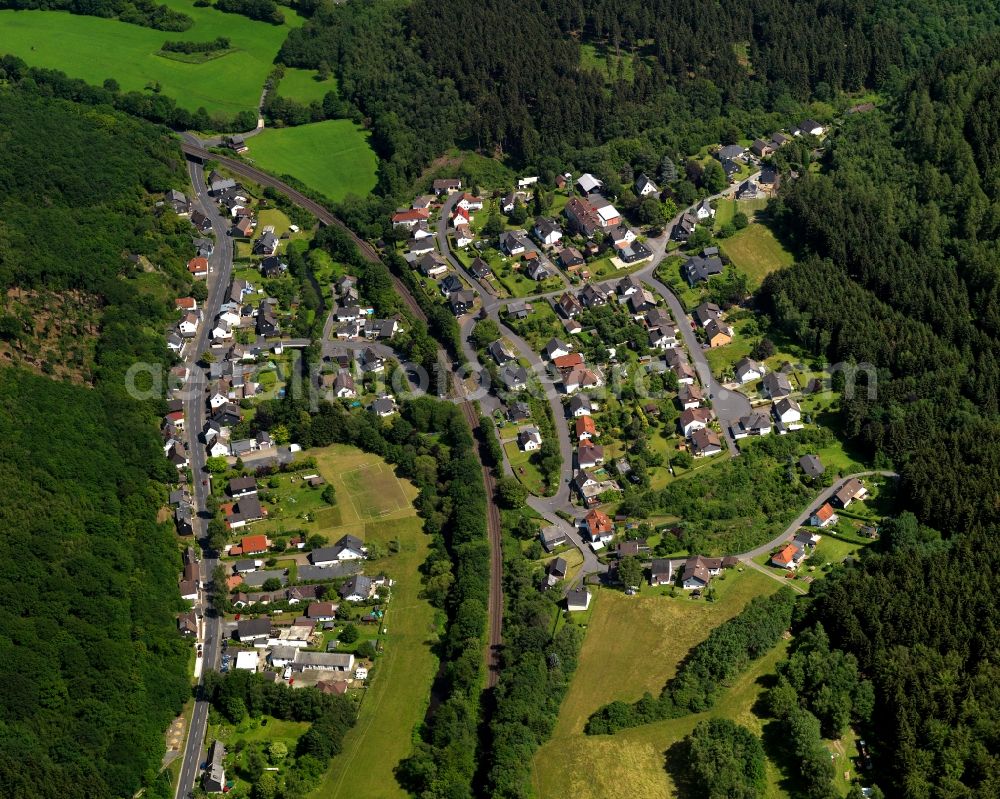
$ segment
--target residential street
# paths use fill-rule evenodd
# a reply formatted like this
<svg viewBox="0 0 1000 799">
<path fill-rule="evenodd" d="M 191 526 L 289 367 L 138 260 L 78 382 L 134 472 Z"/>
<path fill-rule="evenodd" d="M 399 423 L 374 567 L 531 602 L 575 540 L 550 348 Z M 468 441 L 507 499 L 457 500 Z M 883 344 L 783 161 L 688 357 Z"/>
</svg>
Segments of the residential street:
<svg viewBox="0 0 1000 799">
<path fill-rule="evenodd" d="M 196 606 L 202 632 L 199 640 L 203 643 L 202 673 L 218 668 L 222 633 L 220 619 L 209 611 L 205 592 L 218 561 L 204 552 L 208 490 L 204 482 L 206 451 L 197 439 L 205 423 L 205 395 L 206 379 L 197 362 L 208 346 L 209 322 L 218 312 L 229 286 L 233 260 L 232 244 L 228 234 L 230 222 L 221 216 L 216 205 L 208 196 L 202 164 L 187 161 L 192 184 L 196 189 L 196 203 L 212 222 L 216 245 L 209 259 L 208 299 L 204 306 L 203 320 L 196 337 L 187 351 L 185 361 L 190 373 L 185 400 L 185 414 L 189 428 L 189 448 L 196 516 L 193 521 L 194 535 L 203 545 L 203 557 L 200 567 L 201 590 Z M 185 747 L 176 796 L 184 799 L 195 786 L 202 758 L 209 703 L 198 698 L 195 705 Z"/>
<path fill-rule="evenodd" d="M 437 247 L 454 269 L 478 290 L 484 312 L 497 323 L 504 338 L 516 347 L 519 356 L 527 361 L 535 374 L 553 413 L 563 465 L 562 479 L 554 497 L 529 496 L 528 505 L 565 531 L 583 557 L 583 564 L 577 580 L 608 571 L 576 528 L 570 525 L 556 514 L 560 511 L 580 520 L 586 513 L 570 501 L 570 482 L 574 473 L 573 446 L 560 394 L 552 380 L 541 357 L 503 322 L 500 313 L 509 300 L 499 300 L 489 287 L 469 273 L 451 249 L 448 239 L 448 226 L 451 213 L 460 195 L 452 194 L 444 201 L 436 228 Z M 665 301 L 683 338 L 700 381 L 705 388 L 720 421 L 731 457 L 740 453 L 729 431 L 729 422 L 750 413 L 750 402 L 743 394 L 724 389 L 713 376 L 704 353 L 680 301 L 669 288 L 653 275 L 666 255 L 669 232 L 687 209 L 682 209 L 665 228 L 662 235 L 647 242 L 654 254 L 649 262 L 631 274 L 652 287 Z M 482 369 L 468 338 L 476 320 L 466 315 L 461 324 L 463 352 L 472 369 Z M 530 301 L 548 300 L 560 296 L 564 290 L 526 297 Z M 622 278 L 619 274 L 595 283 L 610 288 Z M 708 199 L 713 200 L 729 196 L 735 192 L 737 186 L 732 186 Z M 483 405 L 484 410 L 496 407 L 496 400 Z M 758 172 L 750 177 L 756 179 Z"/>
</svg>

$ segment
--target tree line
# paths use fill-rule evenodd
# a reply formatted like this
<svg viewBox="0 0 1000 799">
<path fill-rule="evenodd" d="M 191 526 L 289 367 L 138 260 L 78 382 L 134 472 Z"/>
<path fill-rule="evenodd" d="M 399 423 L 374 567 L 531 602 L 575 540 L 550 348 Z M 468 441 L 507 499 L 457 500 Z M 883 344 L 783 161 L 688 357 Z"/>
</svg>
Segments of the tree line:
<svg viewBox="0 0 1000 799">
<path fill-rule="evenodd" d="M 164 4 L 158 4 L 151 0 L 0 0 L 0 8 L 16 9 L 63 10 L 73 14 L 92 16 L 109 19 L 116 19 L 123 22 L 165 31 L 185 31 L 195 23 L 191 17 Z"/>
</svg>

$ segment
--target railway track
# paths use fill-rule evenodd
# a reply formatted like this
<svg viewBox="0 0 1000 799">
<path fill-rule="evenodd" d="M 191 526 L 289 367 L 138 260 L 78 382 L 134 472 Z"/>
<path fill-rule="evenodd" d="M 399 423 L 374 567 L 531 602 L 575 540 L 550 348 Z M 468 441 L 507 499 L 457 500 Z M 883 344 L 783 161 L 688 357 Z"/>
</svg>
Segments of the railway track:
<svg viewBox="0 0 1000 799">
<path fill-rule="evenodd" d="M 499 678 L 503 612 L 502 584 L 501 517 L 496 501 L 495 479 L 491 470 L 483 464 L 483 443 L 477 440 L 487 503 L 487 525 L 490 548 L 490 586 L 488 604 L 488 639 L 485 657 L 487 668 L 487 688 L 494 688 Z M 185 155 L 196 159 L 217 161 L 231 171 L 263 186 L 272 188 L 286 196 L 290 201 L 314 215 L 321 224 L 335 226 L 346 233 L 356 245 L 365 259 L 371 262 L 381 262 L 381 257 L 374 247 L 356 234 L 324 206 L 281 180 L 242 161 L 212 152 L 183 138 L 180 145 Z M 452 373 L 452 391 L 462 394 L 458 398 L 463 414 L 474 434 L 480 425 L 480 418 L 474 404 L 465 398 L 461 381 L 455 373 L 453 366 L 448 366 Z M 427 322 L 426 315 L 401 279 L 389 270 L 396 290 L 417 319 Z"/>
</svg>

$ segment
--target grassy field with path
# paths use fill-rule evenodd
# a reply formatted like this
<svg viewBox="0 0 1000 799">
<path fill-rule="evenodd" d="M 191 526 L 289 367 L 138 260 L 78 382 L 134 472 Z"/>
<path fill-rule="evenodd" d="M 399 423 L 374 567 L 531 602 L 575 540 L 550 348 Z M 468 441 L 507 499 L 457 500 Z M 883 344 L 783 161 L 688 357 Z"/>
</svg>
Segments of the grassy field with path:
<svg viewBox="0 0 1000 799">
<path fill-rule="evenodd" d="M 717 601 L 692 600 L 678 591 L 678 597 L 662 596 L 662 589 L 651 589 L 631 598 L 617 591 L 598 590 L 594 598 L 594 610 L 580 656 L 579 665 L 565 699 L 552 739 L 537 752 L 534 762 L 534 784 L 539 799 L 572 796 L 576 799 L 625 799 L 641 795 L 650 799 L 675 795 L 665 764 L 665 751 L 688 733 L 699 720 L 713 715 L 731 718 L 759 732 L 762 726 L 750 710 L 762 688 L 758 678 L 771 672 L 783 655 L 785 646 L 780 646 L 739 677 L 711 712 L 660 722 L 606 736 L 587 736 L 582 732 L 589 715 L 603 705 L 617 699 L 634 702 L 647 690 L 657 696 L 684 656 L 715 627 L 737 614 L 752 597 L 772 593 L 781 584 L 755 571 L 749 569 L 712 582 L 717 588 Z M 769 797 L 780 797 L 777 766 L 769 764 Z"/>
<path fill-rule="evenodd" d="M 257 166 L 278 175 L 288 174 L 334 201 L 340 201 L 349 194 L 364 196 L 372 190 L 376 183 L 377 159 L 368 142 L 368 134 L 350 120 L 338 119 L 281 129 L 269 128 L 251 140 L 249 157 Z"/>
<path fill-rule="evenodd" d="M 262 89 L 276 54 L 291 28 L 300 26 L 303 21 L 291 8 L 281 8 L 287 23 L 278 27 L 234 14 L 227 14 L 210 7 L 196 8 L 191 0 L 164 0 L 165 4 L 194 18 L 194 25 L 185 32 L 166 32 L 112 20 L 53 11 L 0 11 L 0 52 L 18 55 L 30 65 L 60 70 L 69 75 L 100 86 L 108 77 L 117 80 L 123 90 L 144 90 L 150 83 L 158 83 L 163 94 L 176 100 L 180 106 L 193 111 L 203 106 L 209 113 L 229 117 L 240 111 L 256 109 Z M 186 63 L 156 55 L 165 41 L 210 41 L 222 35 L 231 39 L 233 52 L 200 64 Z"/>
<path fill-rule="evenodd" d="M 319 473 L 338 490 L 339 527 L 324 534 L 332 536 L 351 532 L 389 552 L 391 542 L 398 542 L 398 551 L 384 560 L 384 569 L 395 582 L 385 618 L 384 653 L 376 662 L 356 726 L 345 736 L 343 752 L 335 758 L 319 787 L 311 795 L 317 799 L 335 799 L 339 797 L 404 798 L 407 794 L 398 785 L 392 770 L 411 751 L 413 730 L 426 711 L 437 661 L 430 648 L 437 635 L 435 610 L 421 595 L 419 568 L 428 554 L 428 541 L 412 503 L 418 491 L 407 481 L 398 479 L 389 465 L 377 457 L 340 444 L 311 452 L 316 458 Z"/>
</svg>

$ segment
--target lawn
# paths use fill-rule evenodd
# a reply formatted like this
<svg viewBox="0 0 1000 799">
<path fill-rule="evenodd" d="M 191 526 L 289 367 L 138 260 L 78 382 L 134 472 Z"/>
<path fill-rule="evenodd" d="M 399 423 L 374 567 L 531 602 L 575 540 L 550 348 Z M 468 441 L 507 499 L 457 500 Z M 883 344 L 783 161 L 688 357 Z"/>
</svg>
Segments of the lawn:
<svg viewBox="0 0 1000 799">
<path fill-rule="evenodd" d="M 752 286 L 757 287 L 769 273 L 793 264 L 793 257 L 778 241 L 769 228 L 762 224 L 751 224 L 731 237 L 720 241 L 721 251 L 729 257 L 735 266 L 749 276 Z"/>
<path fill-rule="evenodd" d="M 504 449 L 513 470 L 516 476 L 528 490 L 530 493 L 540 496 L 544 494 L 544 488 L 541 474 L 538 469 L 531 461 L 531 453 L 522 451 L 515 440 L 504 444 Z"/>
<path fill-rule="evenodd" d="M 274 535 L 284 531 L 303 530 L 307 536 L 318 533 L 333 541 L 345 534 L 353 534 L 364 539 L 371 528 L 377 529 L 381 520 L 401 520 L 415 515 L 411 503 L 418 491 L 408 482 L 397 478 L 390 466 L 375 455 L 366 453 L 346 445 L 333 446 L 309 451 L 317 462 L 316 471 L 335 488 L 337 503 L 331 507 L 322 499 L 323 487 L 311 488 L 301 478 L 309 469 L 296 474 L 275 476 L 278 486 L 274 489 L 267 485 L 269 478 L 265 478 L 261 490 L 267 495 L 275 495 L 277 502 L 267 503 L 269 518 L 253 525 L 252 531 Z"/>
<path fill-rule="evenodd" d="M 715 229 L 719 230 L 726 224 L 732 220 L 737 209 L 751 218 L 758 212 L 766 208 L 768 200 L 761 197 L 762 199 L 750 200 L 721 199 L 716 202 L 716 213 L 714 219 Z"/>
<path fill-rule="evenodd" d="M 548 278 L 540 282 L 532 279 L 518 270 L 513 269 L 512 263 L 502 263 L 494 268 L 496 278 L 512 297 L 529 297 L 535 294 L 552 292 L 560 289 L 564 284 L 558 276 Z"/>
<path fill-rule="evenodd" d="M 331 76 L 325 80 L 318 80 L 318 71 L 286 67 L 277 90 L 278 95 L 301 103 L 308 104 L 315 100 L 322 101 L 326 94 L 332 91 L 337 92 L 338 86 L 335 78 Z"/>
<path fill-rule="evenodd" d="M 258 166 L 279 175 L 288 174 L 334 201 L 340 201 L 350 194 L 365 196 L 375 187 L 377 159 L 368 142 L 368 133 L 348 119 L 337 119 L 288 128 L 268 128 L 251 140 L 250 158 Z"/>
<path fill-rule="evenodd" d="M 303 21 L 291 8 L 282 8 L 287 24 L 277 27 L 234 14 L 226 14 L 210 7 L 196 8 L 190 0 L 165 0 L 165 4 L 192 17 L 196 23 L 184 33 L 160 31 L 112 20 L 53 11 L 0 11 L 0 38 L 3 52 L 22 57 L 29 65 L 56 69 L 99 86 L 108 78 L 116 79 L 123 90 L 145 90 L 148 84 L 159 83 L 161 92 L 192 112 L 202 106 L 211 114 L 230 117 L 238 112 L 257 108 L 260 95 L 274 58 L 291 27 L 298 27 Z M 200 64 L 185 63 L 155 55 L 166 40 L 209 41 L 219 36 L 229 37 L 235 52 Z"/>
<path fill-rule="evenodd" d="M 760 732 L 761 723 L 750 711 L 761 690 L 759 678 L 771 672 L 784 653 L 784 645 L 778 647 L 741 676 L 711 712 L 656 723 L 608 736 L 585 736 L 582 729 L 590 714 L 611 700 L 634 701 L 647 691 L 657 695 L 690 649 L 707 637 L 711 629 L 735 615 L 753 596 L 771 593 L 780 584 L 749 569 L 718 582 L 718 599 L 715 603 L 652 594 L 630 597 L 616 591 L 598 590 L 577 670 L 562 706 L 553 737 L 537 753 L 534 760 L 534 786 L 539 799 L 572 796 L 576 799 L 614 799 L 673 796 L 672 783 L 664 767 L 665 751 L 694 728 L 697 722 L 712 715 L 729 717 Z M 775 784 L 779 777 L 777 767 L 769 763 L 769 796 L 782 796 Z M 622 640 L 628 640 L 627 657 L 622 650 Z"/>
</svg>

